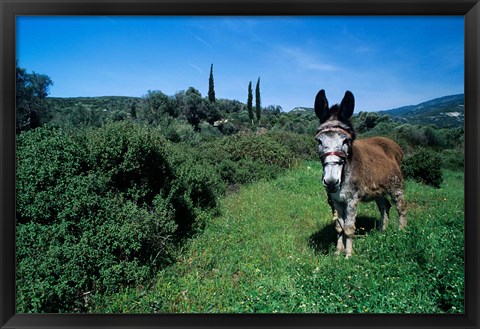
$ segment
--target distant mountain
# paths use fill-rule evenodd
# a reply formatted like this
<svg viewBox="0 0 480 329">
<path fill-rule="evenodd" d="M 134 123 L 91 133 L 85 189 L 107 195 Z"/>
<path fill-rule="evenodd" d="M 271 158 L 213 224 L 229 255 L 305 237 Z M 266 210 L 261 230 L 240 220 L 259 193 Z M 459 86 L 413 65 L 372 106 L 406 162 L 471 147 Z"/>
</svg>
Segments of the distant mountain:
<svg viewBox="0 0 480 329">
<path fill-rule="evenodd" d="M 458 94 L 438 98 L 415 105 L 410 105 L 388 110 L 378 111 L 379 114 L 386 114 L 392 116 L 395 121 L 413 124 L 430 125 L 435 125 L 439 127 L 461 127 L 464 123 L 464 94 Z"/>
</svg>

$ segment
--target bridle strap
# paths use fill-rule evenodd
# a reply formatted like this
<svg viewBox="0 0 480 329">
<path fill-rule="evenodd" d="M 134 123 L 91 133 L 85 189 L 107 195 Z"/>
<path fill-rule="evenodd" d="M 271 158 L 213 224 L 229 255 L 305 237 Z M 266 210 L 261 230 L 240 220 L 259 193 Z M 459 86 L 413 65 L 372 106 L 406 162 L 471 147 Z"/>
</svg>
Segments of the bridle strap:
<svg viewBox="0 0 480 329">
<path fill-rule="evenodd" d="M 336 151 L 332 151 L 330 152 L 326 152 L 320 155 L 322 161 L 328 156 L 333 155 L 337 156 L 345 160 L 347 157 L 345 153 L 344 152 Z"/>
<path fill-rule="evenodd" d="M 333 127 L 329 127 L 321 128 L 317 129 L 317 136 L 324 133 L 329 132 L 337 132 L 339 131 L 343 133 L 350 139 L 352 139 L 352 133 L 340 127 L 335 126 Z"/>
</svg>

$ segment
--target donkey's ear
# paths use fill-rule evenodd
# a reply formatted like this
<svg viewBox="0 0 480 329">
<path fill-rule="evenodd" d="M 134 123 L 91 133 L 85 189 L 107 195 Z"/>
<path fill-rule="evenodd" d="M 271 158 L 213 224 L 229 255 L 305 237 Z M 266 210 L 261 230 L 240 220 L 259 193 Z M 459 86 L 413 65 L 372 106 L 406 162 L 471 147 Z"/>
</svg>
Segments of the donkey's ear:
<svg viewBox="0 0 480 329">
<path fill-rule="evenodd" d="M 347 90 L 342 100 L 340 105 L 339 118 L 341 120 L 348 120 L 352 116 L 354 109 L 354 104 L 355 102 L 353 94 L 349 91 Z"/>
<path fill-rule="evenodd" d="M 322 88 L 316 95 L 314 107 L 315 113 L 319 119 L 321 123 L 322 123 L 328 119 L 329 111 L 328 103 L 325 92 Z"/>
</svg>

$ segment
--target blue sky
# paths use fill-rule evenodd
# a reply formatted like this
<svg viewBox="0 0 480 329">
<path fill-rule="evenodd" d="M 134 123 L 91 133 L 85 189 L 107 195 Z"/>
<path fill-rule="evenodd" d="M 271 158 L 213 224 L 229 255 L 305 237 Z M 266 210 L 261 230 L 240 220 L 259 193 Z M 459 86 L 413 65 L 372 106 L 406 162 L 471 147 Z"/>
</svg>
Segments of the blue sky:
<svg viewBox="0 0 480 329">
<path fill-rule="evenodd" d="M 356 99 L 356 111 L 374 111 L 415 104 L 434 98 L 464 92 L 464 16 L 424 17 L 287 17 L 170 17 L 125 17 L 115 16 L 75 17 L 22 17 L 17 17 L 17 57 L 20 67 L 50 76 L 54 83 L 50 90 L 50 96 L 59 97 L 94 96 L 143 96 L 150 90 L 160 90 L 170 96 L 191 86 L 207 96 L 210 65 L 214 65 L 215 90 L 217 98 L 235 99 L 246 103 L 249 80 L 255 88 L 256 79 L 261 78 L 262 105 L 280 105 L 286 112 L 297 106 L 313 107 L 314 98 L 319 89 L 324 89 L 331 104 L 340 102 L 345 90 L 352 90 Z"/>
</svg>

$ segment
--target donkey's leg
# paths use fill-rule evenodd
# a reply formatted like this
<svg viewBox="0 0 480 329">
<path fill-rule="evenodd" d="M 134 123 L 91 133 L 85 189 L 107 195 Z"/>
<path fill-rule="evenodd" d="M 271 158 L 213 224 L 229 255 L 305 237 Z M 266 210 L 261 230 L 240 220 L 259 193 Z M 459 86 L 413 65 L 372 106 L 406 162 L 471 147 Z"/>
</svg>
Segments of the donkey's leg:
<svg viewBox="0 0 480 329">
<path fill-rule="evenodd" d="M 353 250 L 353 237 L 356 229 L 355 224 L 357 211 L 357 207 L 359 199 L 357 197 L 353 197 L 352 199 L 348 201 L 346 212 L 344 227 L 344 233 L 346 237 L 346 241 L 345 248 L 346 258 L 350 258 L 352 254 Z"/>
<path fill-rule="evenodd" d="M 387 228 L 389 219 L 389 211 L 391 207 L 391 205 L 387 198 L 383 197 L 380 197 L 375 200 L 381 214 L 381 219 L 380 223 L 381 223 L 380 227 L 380 231 L 385 232 Z"/>
<path fill-rule="evenodd" d="M 404 197 L 403 188 L 396 188 L 391 195 L 394 203 L 399 214 L 399 223 L 400 221 L 399 227 L 400 229 L 404 229 L 407 224 L 406 213 L 406 202 Z"/>
<path fill-rule="evenodd" d="M 344 242 L 344 234 L 343 232 L 344 220 L 338 217 L 338 213 L 339 212 L 335 211 L 336 217 L 335 223 L 335 227 L 337 234 L 337 248 L 335 254 L 339 255 L 340 254 L 344 251 L 345 247 Z"/>
<path fill-rule="evenodd" d="M 345 258 L 347 259 L 351 257 L 353 252 L 353 236 L 347 236 L 346 241 L 346 254 Z"/>
<path fill-rule="evenodd" d="M 337 255 L 341 254 L 345 249 L 345 245 L 344 240 L 345 240 L 344 227 L 345 223 L 344 219 L 346 214 L 344 205 L 332 202 L 331 203 L 332 209 L 334 217 L 335 223 L 335 229 L 337 233 L 337 249 L 335 253 Z M 329 200 L 331 200 L 330 197 Z"/>
<path fill-rule="evenodd" d="M 330 205 L 332 213 L 334 217 L 334 219 L 335 221 L 337 217 L 338 219 L 338 214 L 336 210 L 335 209 L 333 201 L 330 194 L 327 193 L 327 200 L 329 205 Z"/>
</svg>

